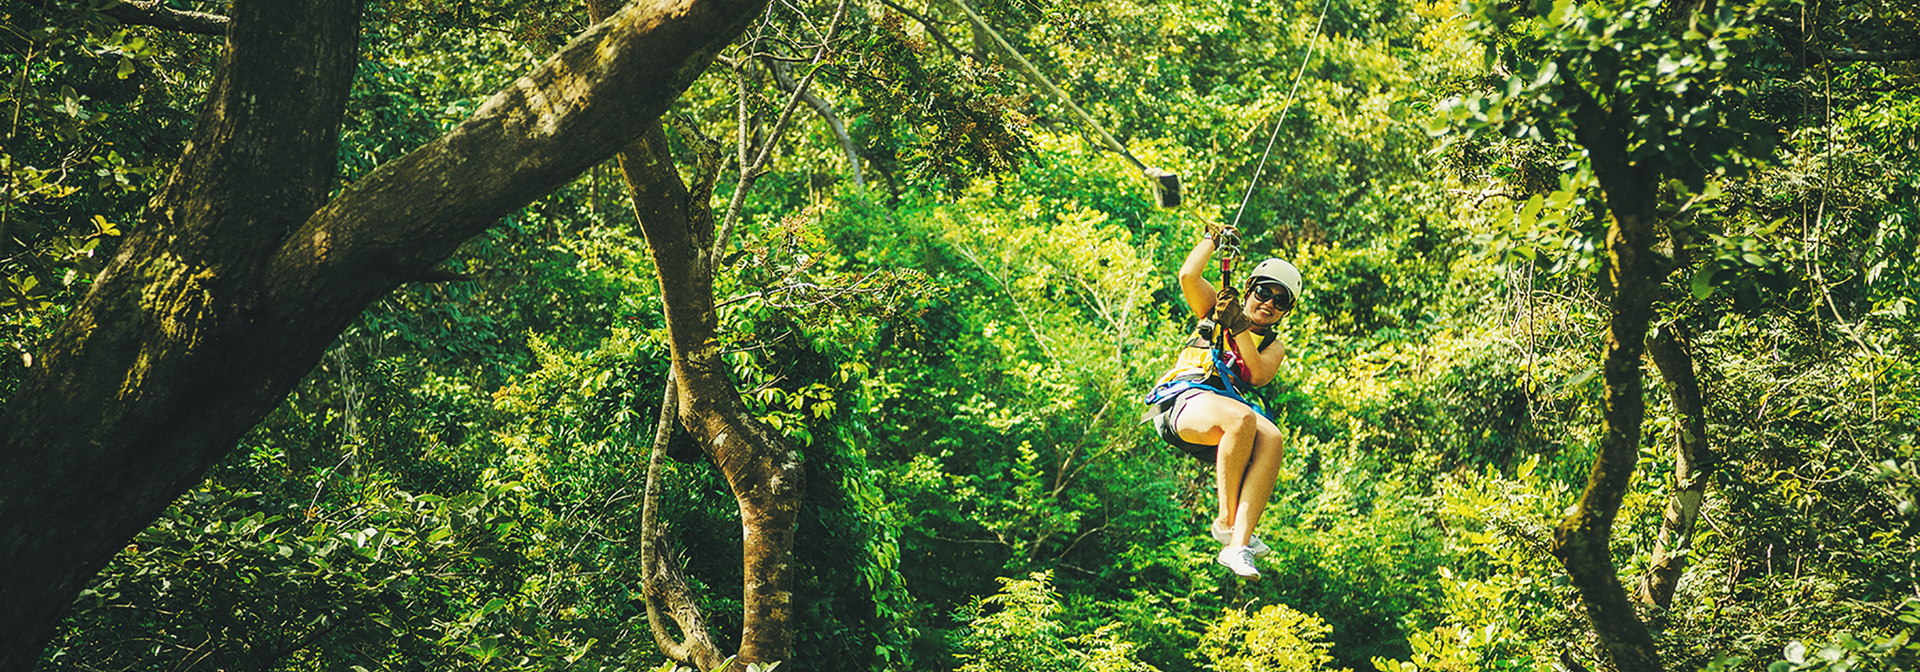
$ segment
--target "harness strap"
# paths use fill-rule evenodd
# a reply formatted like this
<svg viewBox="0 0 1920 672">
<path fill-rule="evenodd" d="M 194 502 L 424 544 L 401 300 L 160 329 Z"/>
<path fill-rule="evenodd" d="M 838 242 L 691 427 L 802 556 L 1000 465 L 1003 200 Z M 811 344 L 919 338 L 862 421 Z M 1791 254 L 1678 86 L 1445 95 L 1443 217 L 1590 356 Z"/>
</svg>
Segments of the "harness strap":
<svg viewBox="0 0 1920 672">
<path fill-rule="evenodd" d="M 1166 409 L 1160 408 L 1161 404 L 1190 389 L 1202 389 L 1241 402 L 1264 417 L 1272 418 L 1262 406 L 1247 399 L 1239 390 L 1231 373 L 1215 351 L 1213 364 L 1217 373 L 1213 375 L 1190 374 L 1176 377 L 1150 391 L 1143 401 L 1149 407 L 1142 420 L 1147 421 Z"/>
</svg>

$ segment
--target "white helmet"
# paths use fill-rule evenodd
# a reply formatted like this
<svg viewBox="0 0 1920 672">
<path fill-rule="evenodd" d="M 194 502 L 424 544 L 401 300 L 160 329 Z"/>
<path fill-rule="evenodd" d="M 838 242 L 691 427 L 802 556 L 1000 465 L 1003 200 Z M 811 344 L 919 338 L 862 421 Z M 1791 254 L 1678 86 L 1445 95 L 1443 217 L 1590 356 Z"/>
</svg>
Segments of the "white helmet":
<svg viewBox="0 0 1920 672">
<path fill-rule="evenodd" d="M 1276 282 L 1286 287 L 1297 302 L 1301 295 L 1303 284 L 1301 274 L 1292 264 L 1280 258 L 1269 258 L 1257 265 L 1250 274 L 1248 281 L 1248 288 L 1267 282 Z"/>
</svg>

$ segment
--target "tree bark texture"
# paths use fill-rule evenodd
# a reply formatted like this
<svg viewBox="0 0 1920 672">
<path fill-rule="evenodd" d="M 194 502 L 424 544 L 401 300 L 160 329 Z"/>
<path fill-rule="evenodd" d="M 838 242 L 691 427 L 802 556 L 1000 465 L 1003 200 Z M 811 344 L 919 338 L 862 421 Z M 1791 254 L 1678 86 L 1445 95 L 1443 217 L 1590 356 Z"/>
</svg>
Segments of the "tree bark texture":
<svg viewBox="0 0 1920 672">
<path fill-rule="evenodd" d="M 1696 376 L 1694 360 L 1685 342 L 1670 327 L 1659 331 L 1649 343 L 1649 354 L 1667 384 L 1671 405 L 1681 421 L 1677 431 L 1674 461 L 1674 490 L 1664 514 L 1651 566 L 1639 583 L 1639 600 L 1664 610 L 1671 606 L 1677 584 L 1686 567 L 1692 534 L 1710 477 L 1716 465 L 1716 458 L 1707 439 L 1707 426 L 1704 394 Z"/>
<path fill-rule="evenodd" d="M 681 399 L 680 417 L 722 472 L 740 507 L 743 531 L 743 628 L 738 656 L 742 662 L 773 662 L 787 659 L 793 638 L 792 551 L 804 476 L 800 454 L 783 437 L 752 418 L 742 404 L 717 342 L 713 282 L 715 221 L 709 204 L 711 179 L 699 179 L 690 191 L 674 167 L 664 130 L 657 124 L 619 153 L 621 167 L 659 275 L 673 357 L 673 373 Z"/>
<path fill-rule="evenodd" d="M 380 168 L 330 201 L 341 116 L 357 56 L 358 0 L 241 0 L 234 5 L 226 50 L 192 137 L 170 180 L 76 311 L 51 340 L 0 419 L 0 579 L 0 671 L 32 669 L 63 612 L 93 574 L 213 465 L 315 365 L 328 345 L 368 304 L 405 282 L 421 277 L 465 240 L 608 156 L 659 116 L 765 6 L 765 0 L 641 0 L 585 33 L 551 59 L 512 84 L 450 133 Z"/>
<path fill-rule="evenodd" d="M 1632 120 L 1630 105 L 1617 102 L 1613 110 L 1603 106 L 1576 83 L 1564 84 L 1577 141 L 1586 148 L 1612 216 L 1606 242 L 1609 318 L 1603 364 L 1605 429 L 1590 475 L 1576 508 L 1556 529 L 1553 550 L 1567 570 L 1599 639 L 1620 672 L 1661 672 L 1660 654 L 1620 580 L 1610 552 L 1611 531 L 1636 465 L 1644 415 L 1641 363 L 1654 300 L 1666 271 L 1666 263 L 1653 249 L 1658 218 L 1653 210 L 1656 174 L 1633 163 L 1627 149 Z"/>
</svg>

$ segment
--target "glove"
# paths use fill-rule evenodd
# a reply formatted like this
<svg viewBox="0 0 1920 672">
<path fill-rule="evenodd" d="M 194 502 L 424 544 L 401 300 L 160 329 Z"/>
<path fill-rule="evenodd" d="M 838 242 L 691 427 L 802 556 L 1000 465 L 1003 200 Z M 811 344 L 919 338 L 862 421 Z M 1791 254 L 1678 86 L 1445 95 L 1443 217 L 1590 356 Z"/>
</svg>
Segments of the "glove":
<svg viewBox="0 0 1920 672">
<path fill-rule="evenodd" d="M 1251 319 L 1244 314 L 1238 293 L 1229 291 L 1222 291 L 1214 309 L 1213 318 L 1218 324 L 1225 327 L 1228 334 L 1235 334 L 1248 330 L 1252 325 Z"/>
</svg>

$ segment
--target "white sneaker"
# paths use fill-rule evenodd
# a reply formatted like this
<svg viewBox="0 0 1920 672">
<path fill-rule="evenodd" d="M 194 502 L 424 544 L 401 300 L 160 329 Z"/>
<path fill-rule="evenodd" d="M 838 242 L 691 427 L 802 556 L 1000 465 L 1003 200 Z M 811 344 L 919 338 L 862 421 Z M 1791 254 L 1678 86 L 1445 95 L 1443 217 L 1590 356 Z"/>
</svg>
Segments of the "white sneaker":
<svg viewBox="0 0 1920 672">
<path fill-rule="evenodd" d="M 1250 581 L 1258 581 L 1261 576 L 1253 561 L 1253 553 L 1250 547 L 1244 546 L 1226 546 L 1220 551 L 1216 558 L 1217 563 L 1230 569 L 1235 575 Z"/>
<path fill-rule="evenodd" d="M 1247 547 L 1256 558 L 1268 555 L 1272 549 L 1256 536 L 1250 535 Z M 1210 532 L 1213 539 L 1217 542 L 1223 544 L 1229 544 L 1232 532 L 1211 528 L 1210 524 Z"/>
</svg>

